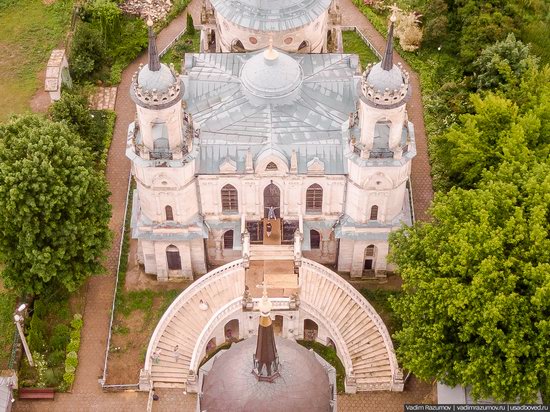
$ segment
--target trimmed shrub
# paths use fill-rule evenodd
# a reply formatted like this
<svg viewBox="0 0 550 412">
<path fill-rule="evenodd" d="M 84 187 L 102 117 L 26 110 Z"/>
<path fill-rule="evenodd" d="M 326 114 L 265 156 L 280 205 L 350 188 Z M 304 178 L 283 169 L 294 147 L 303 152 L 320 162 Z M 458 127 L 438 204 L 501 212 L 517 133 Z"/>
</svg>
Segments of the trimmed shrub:
<svg viewBox="0 0 550 412">
<path fill-rule="evenodd" d="M 106 51 L 102 39 L 102 35 L 101 31 L 91 24 L 85 23 L 81 23 L 78 27 L 74 36 L 70 57 L 70 69 L 72 77 L 77 81 L 83 80 L 95 71 L 100 69 L 106 57 Z"/>
</svg>

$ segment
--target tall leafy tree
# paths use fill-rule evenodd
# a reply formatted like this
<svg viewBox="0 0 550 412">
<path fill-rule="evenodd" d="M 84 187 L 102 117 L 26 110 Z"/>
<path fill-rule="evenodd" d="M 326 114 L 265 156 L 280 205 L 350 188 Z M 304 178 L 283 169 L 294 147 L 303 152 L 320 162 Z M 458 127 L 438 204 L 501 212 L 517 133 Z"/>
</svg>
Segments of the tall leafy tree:
<svg viewBox="0 0 550 412">
<path fill-rule="evenodd" d="M 396 333 L 398 355 L 405 367 L 424 379 L 436 379 L 452 386 L 456 384 L 471 385 L 474 397 L 493 397 L 498 400 L 532 401 L 537 391 L 550 381 L 550 210 L 550 167 L 548 163 L 505 162 L 495 173 L 488 173 L 476 190 L 452 189 L 447 195 L 437 195 L 432 209 L 433 221 L 402 229 L 391 237 L 392 259 L 399 266 L 405 293 L 392 303 L 404 327 Z"/>
<path fill-rule="evenodd" d="M 63 123 L 57 123 L 32 115 L 15 118 L 0 127 L 0 258 L 4 266 L 1 274 L 7 286 L 26 293 L 39 294 L 48 287 L 62 287 L 72 292 L 91 274 L 99 273 L 102 269 L 100 258 L 110 242 L 110 233 L 108 226 L 110 215 L 109 194 L 104 176 L 95 169 L 91 155 L 80 138 Z"/>
</svg>

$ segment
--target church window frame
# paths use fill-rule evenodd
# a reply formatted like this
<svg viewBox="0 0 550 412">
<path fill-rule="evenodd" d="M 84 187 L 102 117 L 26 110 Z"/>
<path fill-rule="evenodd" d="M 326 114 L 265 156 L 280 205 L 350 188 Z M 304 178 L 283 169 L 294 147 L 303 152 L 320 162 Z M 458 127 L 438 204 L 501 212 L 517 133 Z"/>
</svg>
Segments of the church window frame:
<svg viewBox="0 0 550 412">
<path fill-rule="evenodd" d="M 233 249 L 234 245 L 234 231 L 235 230 L 231 229 L 224 232 L 223 237 L 223 249 Z"/>
<path fill-rule="evenodd" d="M 222 187 L 221 192 L 222 212 L 227 214 L 231 214 L 238 213 L 238 191 L 234 186 L 230 184 L 226 184 L 226 185 Z"/>
<path fill-rule="evenodd" d="M 323 193 L 323 189 L 321 185 L 314 183 L 307 188 L 306 193 L 306 213 L 318 214 L 322 213 Z"/>
<path fill-rule="evenodd" d="M 370 214 L 369 219 L 371 221 L 377 221 L 378 219 L 379 209 L 378 205 L 373 205 L 370 210 Z"/>
<path fill-rule="evenodd" d="M 321 236 L 320 232 L 314 229 L 310 229 L 310 247 L 312 250 L 316 250 L 320 249 L 321 243 Z"/>
<path fill-rule="evenodd" d="M 166 205 L 165 208 L 165 217 L 166 221 L 173 221 L 174 219 L 173 209 L 170 205 Z"/>
<path fill-rule="evenodd" d="M 265 171 L 268 172 L 274 172 L 279 170 L 279 169 L 276 163 L 271 161 L 266 166 Z"/>
</svg>

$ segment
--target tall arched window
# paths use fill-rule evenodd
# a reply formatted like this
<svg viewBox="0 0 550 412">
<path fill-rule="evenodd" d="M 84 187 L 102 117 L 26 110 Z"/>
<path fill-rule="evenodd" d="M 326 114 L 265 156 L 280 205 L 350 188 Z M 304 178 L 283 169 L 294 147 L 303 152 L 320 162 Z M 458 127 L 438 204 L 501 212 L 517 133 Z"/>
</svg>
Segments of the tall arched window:
<svg viewBox="0 0 550 412">
<path fill-rule="evenodd" d="M 181 270 L 182 268 L 181 263 L 181 259 L 179 251 L 177 247 L 173 245 L 169 245 L 166 250 L 166 254 L 168 269 L 171 270 Z"/>
<path fill-rule="evenodd" d="M 238 196 L 237 191 L 235 187 L 229 184 L 228 184 L 223 187 L 221 191 L 222 205 L 222 212 L 238 212 Z"/>
<path fill-rule="evenodd" d="M 233 242 L 234 232 L 233 230 L 229 230 L 225 232 L 223 236 L 223 248 L 226 249 L 233 249 Z"/>
<path fill-rule="evenodd" d="M 311 249 L 319 249 L 320 247 L 320 239 L 321 241 L 320 233 L 316 230 L 312 230 L 314 229 L 310 230 L 310 245 Z"/>
<path fill-rule="evenodd" d="M 322 187 L 318 184 L 313 184 L 307 189 L 306 194 L 306 212 L 315 213 L 322 213 L 322 207 L 323 191 Z"/>
<path fill-rule="evenodd" d="M 171 206 L 167 205 L 166 207 L 165 205 L 165 210 L 166 220 L 169 221 L 173 221 L 173 211 Z"/>
<path fill-rule="evenodd" d="M 370 213 L 370 220 L 377 220 L 378 218 L 378 207 L 377 205 L 373 205 L 371 208 Z"/>
</svg>

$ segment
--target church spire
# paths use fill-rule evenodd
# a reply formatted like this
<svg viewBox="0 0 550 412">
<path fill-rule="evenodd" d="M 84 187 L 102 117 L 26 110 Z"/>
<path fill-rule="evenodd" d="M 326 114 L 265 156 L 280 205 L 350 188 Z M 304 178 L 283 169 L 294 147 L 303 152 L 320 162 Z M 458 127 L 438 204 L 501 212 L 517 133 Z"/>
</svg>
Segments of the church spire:
<svg viewBox="0 0 550 412">
<path fill-rule="evenodd" d="M 279 364 L 272 322 L 270 315 L 272 305 L 267 296 L 267 286 L 264 280 L 263 285 L 263 297 L 259 304 L 260 314 L 256 351 L 254 355 L 254 368 L 253 372 L 260 381 L 267 381 L 271 382 L 279 376 L 278 368 Z"/>
<path fill-rule="evenodd" d="M 149 18 L 147 22 L 148 30 L 148 36 L 149 40 L 148 53 L 149 57 L 148 68 L 151 71 L 159 71 L 161 66 L 160 65 L 159 55 L 158 55 L 155 36 L 153 29 L 153 21 Z"/>
<path fill-rule="evenodd" d="M 396 9 L 394 8 L 391 15 L 390 20 L 390 25 L 385 52 L 382 62 L 382 68 L 387 71 L 391 70 L 393 66 L 393 38 L 394 24 L 397 18 L 396 15 Z"/>
</svg>

